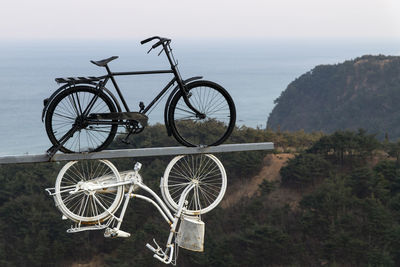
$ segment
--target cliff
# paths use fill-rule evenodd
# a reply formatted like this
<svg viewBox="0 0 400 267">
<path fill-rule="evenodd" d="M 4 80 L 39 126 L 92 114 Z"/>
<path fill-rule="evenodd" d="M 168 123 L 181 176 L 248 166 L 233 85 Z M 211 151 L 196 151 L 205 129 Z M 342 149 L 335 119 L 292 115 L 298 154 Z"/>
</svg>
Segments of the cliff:
<svg viewBox="0 0 400 267">
<path fill-rule="evenodd" d="M 400 57 L 378 55 L 380 56 L 365 56 L 333 65 L 320 65 L 293 81 L 274 103 L 276 104 L 268 119 L 268 128 L 293 131 L 302 129 L 307 132 L 320 131 L 331 133 L 337 130 L 354 130 L 362 128 L 371 133 L 376 133 L 379 138 L 383 138 L 387 134 L 392 141 L 400 137 L 400 110 L 397 105 L 400 101 Z"/>
</svg>

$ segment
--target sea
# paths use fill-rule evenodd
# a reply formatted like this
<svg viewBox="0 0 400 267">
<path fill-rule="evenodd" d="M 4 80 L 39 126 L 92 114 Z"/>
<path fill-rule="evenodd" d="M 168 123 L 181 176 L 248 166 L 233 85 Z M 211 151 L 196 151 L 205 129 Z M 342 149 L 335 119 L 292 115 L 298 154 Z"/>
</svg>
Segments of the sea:
<svg viewBox="0 0 400 267">
<path fill-rule="evenodd" d="M 237 109 L 237 126 L 242 126 L 265 129 L 269 114 L 274 106 L 274 102 L 292 81 L 317 66 L 323 64 L 336 64 L 368 54 L 373 55 L 400 55 L 400 41 L 386 40 L 296 40 L 282 39 L 260 40 L 241 40 L 237 39 L 221 40 L 196 40 L 174 39 L 171 45 L 181 73 L 182 77 L 202 76 L 207 80 L 215 81 L 227 89 L 233 98 Z M 51 145 L 41 118 L 44 99 L 48 97 L 60 86 L 54 79 L 58 77 L 83 76 L 100 76 L 105 74 L 105 69 L 91 64 L 89 60 L 98 60 L 114 56 L 120 56 L 109 64 L 112 71 L 132 71 L 168 69 L 169 66 L 164 54 L 158 55 L 159 49 L 154 50 L 147 54 L 150 45 L 140 45 L 139 40 L 50 40 L 32 41 L 3 41 L 0 45 L 0 156 L 44 153 Z M 139 102 L 149 103 L 172 77 L 168 74 L 156 75 L 132 76 L 117 77 L 117 81 L 132 111 L 139 110 Z M 163 123 L 164 98 L 149 116 L 149 124 Z M 109 83 L 109 89 L 115 90 Z"/>
</svg>

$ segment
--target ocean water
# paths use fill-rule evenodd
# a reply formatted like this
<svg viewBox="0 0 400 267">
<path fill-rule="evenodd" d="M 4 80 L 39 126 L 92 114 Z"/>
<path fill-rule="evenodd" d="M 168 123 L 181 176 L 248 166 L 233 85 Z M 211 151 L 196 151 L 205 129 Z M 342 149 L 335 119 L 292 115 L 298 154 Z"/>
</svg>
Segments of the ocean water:
<svg viewBox="0 0 400 267">
<path fill-rule="evenodd" d="M 206 40 L 202 41 L 174 40 L 172 46 L 183 78 L 201 75 L 205 79 L 217 82 L 227 89 L 233 98 L 237 109 L 237 125 L 265 128 L 268 117 L 274 106 L 274 101 L 291 81 L 320 64 L 335 64 L 367 54 L 400 55 L 400 42 L 390 41 L 351 41 L 347 40 L 333 41 L 254 40 L 250 41 L 238 40 L 228 40 L 224 41 Z M 51 145 L 46 134 L 44 124 L 41 119 L 44 98 L 49 97 L 59 86 L 53 78 L 72 76 L 99 76 L 105 74 L 105 70 L 90 63 L 89 60 L 97 60 L 116 55 L 121 57 L 109 64 L 112 71 L 126 71 L 168 69 L 169 65 L 164 55 L 157 56 L 157 50 L 146 55 L 149 45 L 140 46 L 139 40 L 115 41 L 45 41 L 37 42 L 21 41 L 0 43 L 0 155 L 27 154 L 44 153 Z M 149 103 L 172 77 L 168 74 L 156 75 L 117 77 L 118 82 L 131 110 L 138 110 L 139 102 Z M 163 122 L 164 98 L 149 116 L 149 124 Z M 114 90 L 109 83 L 109 89 Z"/>
</svg>

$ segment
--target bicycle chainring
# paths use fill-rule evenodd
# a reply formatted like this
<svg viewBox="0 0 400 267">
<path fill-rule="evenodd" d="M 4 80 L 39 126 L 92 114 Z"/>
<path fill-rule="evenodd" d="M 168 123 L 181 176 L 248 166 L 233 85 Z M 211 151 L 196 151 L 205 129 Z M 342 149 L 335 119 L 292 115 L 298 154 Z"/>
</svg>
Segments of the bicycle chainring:
<svg viewBox="0 0 400 267">
<path fill-rule="evenodd" d="M 139 121 L 133 120 L 127 120 L 125 125 L 126 131 L 128 134 L 128 135 L 141 133 L 144 129 L 145 128 Z"/>
</svg>

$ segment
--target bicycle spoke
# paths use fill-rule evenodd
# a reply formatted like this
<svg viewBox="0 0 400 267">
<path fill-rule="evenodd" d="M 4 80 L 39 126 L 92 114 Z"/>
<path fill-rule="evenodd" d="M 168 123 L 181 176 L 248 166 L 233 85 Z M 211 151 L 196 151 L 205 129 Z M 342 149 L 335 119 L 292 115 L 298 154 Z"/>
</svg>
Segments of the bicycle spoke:
<svg viewBox="0 0 400 267">
<path fill-rule="evenodd" d="M 76 120 L 75 119 L 75 118 L 68 116 L 58 113 L 53 113 L 59 117 L 69 119 L 72 121 Z"/>
<path fill-rule="evenodd" d="M 177 111 L 178 110 L 191 114 L 195 116 L 197 114 L 192 111 L 193 110 L 188 109 L 180 108 L 177 107 Z"/>
</svg>

